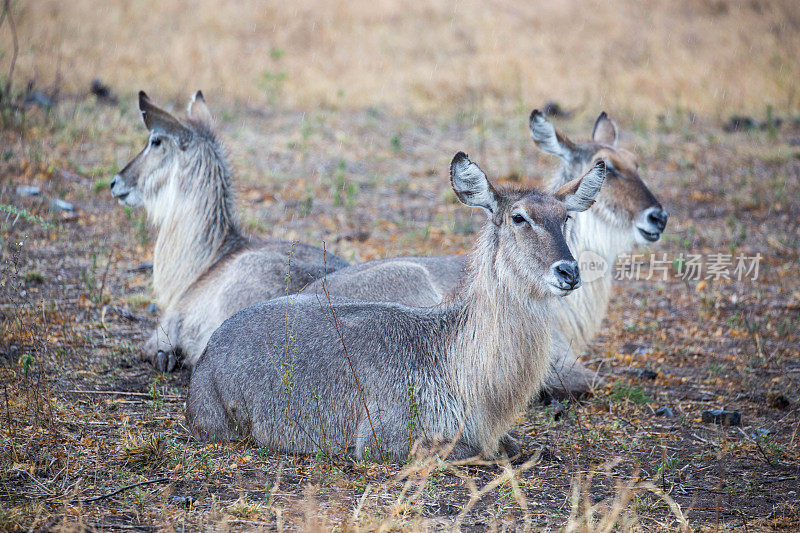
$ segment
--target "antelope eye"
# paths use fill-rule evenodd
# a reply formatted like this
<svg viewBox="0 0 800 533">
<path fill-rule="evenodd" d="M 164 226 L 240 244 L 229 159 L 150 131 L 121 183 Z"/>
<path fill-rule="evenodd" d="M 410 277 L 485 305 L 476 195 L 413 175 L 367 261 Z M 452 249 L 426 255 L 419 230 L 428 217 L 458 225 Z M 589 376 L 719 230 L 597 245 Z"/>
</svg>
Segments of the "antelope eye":
<svg viewBox="0 0 800 533">
<path fill-rule="evenodd" d="M 526 221 L 524 217 L 522 215 L 518 214 L 513 214 L 511 218 L 514 223 L 518 225 L 522 224 Z"/>
<path fill-rule="evenodd" d="M 160 146 L 162 142 L 161 138 L 159 137 L 153 137 L 150 142 L 151 146 L 156 147 Z"/>
</svg>

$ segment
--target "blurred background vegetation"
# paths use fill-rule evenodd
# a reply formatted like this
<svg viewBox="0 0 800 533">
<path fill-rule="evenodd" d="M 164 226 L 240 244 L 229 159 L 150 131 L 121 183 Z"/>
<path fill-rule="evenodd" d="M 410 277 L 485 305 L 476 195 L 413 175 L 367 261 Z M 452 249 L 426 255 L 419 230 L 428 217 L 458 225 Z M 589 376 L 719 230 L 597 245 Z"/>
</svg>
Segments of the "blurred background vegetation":
<svg viewBox="0 0 800 533">
<path fill-rule="evenodd" d="M 116 2 L 89 0 L 12 2 L 20 44 L 14 83 L 22 90 L 25 84 L 56 88 L 65 94 L 85 92 L 93 79 L 100 79 L 124 97 L 142 89 L 183 99 L 195 87 L 236 104 L 304 109 L 322 106 L 341 109 L 377 106 L 401 113 L 470 107 L 495 112 L 514 112 L 552 100 L 574 111 L 608 109 L 625 118 L 647 121 L 675 111 L 720 118 L 736 113 L 763 115 L 768 107 L 776 113 L 795 114 L 800 108 L 797 80 L 800 76 L 800 6 L 796 0 L 672 0 L 668 2 L 645 0 L 532 2 L 528 0 L 436 0 L 421 2 L 382 0 L 359 2 L 341 0 L 286 2 L 200 0 Z M 5 75 L 12 48 L 10 31 L 0 31 L 0 72 Z"/>
</svg>

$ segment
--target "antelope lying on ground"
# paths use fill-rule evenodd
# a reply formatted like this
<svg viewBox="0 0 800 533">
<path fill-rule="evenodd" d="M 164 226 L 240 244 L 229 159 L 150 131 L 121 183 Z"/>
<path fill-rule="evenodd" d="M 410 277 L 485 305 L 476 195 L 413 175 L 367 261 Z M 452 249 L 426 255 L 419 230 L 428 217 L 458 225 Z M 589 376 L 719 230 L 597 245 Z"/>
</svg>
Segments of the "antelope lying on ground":
<svg viewBox="0 0 800 533">
<path fill-rule="evenodd" d="M 598 330 L 605 315 L 611 294 L 612 268 L 618 255 L 628 251 L 637 243 L 648 243 L 657 241 L 666 225 L 667 214 L 639 176 L 635 155 L 617 147 L 617 129 L 604 112 L 596 119 L 591 142 L 574 143 L 554 128 L 537 109 L 530 114 L 530 129 L 535 142 L 543 151 L 561 157 L 563 164 L 561 171 L 550 184 L 553 190 L 580 176 L 599 159 L 607 163 L 608 178 L 593 207 L 587 211 L 575 214 L 568 240 L 571 253 L 580 259 L 590 251 L 605 263 L 606 269 L 598 278 L 589 280 L 582 289 L 556 303 L 556 328 L 553 332 L 553 373 L 547 385 L 551 392 L 577 396 L 587 393 L 595 376 L 579 362 L 576 355 L 582 352 Z M 370 301 L 396 302 L 417 307 L 437 306 L 458 285 L 466 260 L 464 255 L 427 257 L 403 257 L 378 260 L 348 267 L 313 283 L 303 292 L 333 294 Z"/>
<path fill-rule="evenodd" d="M 569 251 L 563 232 L 568 213 L 588 209 L 604 181 L 604 166 L 601 162 L 583 177 L 567 183 L 552 195 L 530 189 L 498 190 L 466 155 L 458 152 L 450 166 L 451 185 L 464 204 L 482 208 L 490 215 L 468 260 L 468 275 L 461 291 L 448 303 L 428 309 L 334 297 L 330 301 L 318 294 L 300 294 L 254 305 L 228 319 L 212 336 L 192 375 L 187 402 L 187 421 L 196 437 L 218 440 L 249 437 L 273 450 L 307 453 L 335 449 L 351 451 L 356 457 L 389 455 L 396 460 L 406 457 L 413 443 L 457 439 L 450 458 L 496 454 L 501 446 L 510 456 L 519 452 L 519 445 L 505 432 L 533 394 L 537 392 L 549 372 L 551 300 L 575 290 L 580 284 L 578 265 Z"/>
<path fill-rule="evenodd" d="M 144 355 L 159 371 L 172 371 L 181 355 L 186 365 L 193 366 L 214 330 L 228 317 L 244 307 L 285 294 L 292 294 L 324 274 L 324 263 L 328 272 L 347 266 L 346 262 L 318 248 L 283 240 L 255 241 L 245 236 L 238 225 L 231 189 L 231 170 L 223 147 L 214 134 L 210 112 L 199 90 L 188 105 L 188 120 L 180 121 L 152 104 L 144 92 L 139 92 L 139 108 L 150 136 L 147 146 L 116 175 L 110 185 L 112 194 L 123 205 L 144 207 L 150 221 L 157 229 L 153 264 L 153 289 L 163 316 L 144 348 Z"/>
</svg>

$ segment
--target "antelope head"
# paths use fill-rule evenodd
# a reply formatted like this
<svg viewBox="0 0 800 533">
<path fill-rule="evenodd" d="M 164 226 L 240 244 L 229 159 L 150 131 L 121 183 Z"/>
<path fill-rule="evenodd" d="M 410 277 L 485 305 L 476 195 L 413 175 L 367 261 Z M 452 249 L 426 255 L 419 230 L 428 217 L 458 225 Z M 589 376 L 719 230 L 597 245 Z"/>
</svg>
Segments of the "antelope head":
<svg viewBox="0 0 800 533">
<path fill-rule="evenodd" d="M 641 244 L 657 242 L 667 224 L 668 214 L 648 188 L 639 173 L 639 165 L 633 153 L 618 146 L 617 127 L 604 111 L 596 118 L 591 141 L 574 142 L 548 122 L 539 110 L 531 112 L 529 124 L 532 137 L 540 150 L 560 157 L 565 167 L 564 177 L 568 179 L 581 175 L 601 159 L 606 165 L 606 182 L 596 200 L 596 205 L 591 212 L 624 237 Z"/>
<path fill-rule="evenodd" d="M 592 205 L 604 182 L 605 164 L 601 159 L 584 175 L 565 184 L 552 194 L 529 189 L 498 189 L 489 181 L 484 172 L 463 153 L 459 152 L 452 161 L 450 171 L 452 187 L 460 201 L 468 206 L 479 207 L 486 211 L 490 220 L 482 241 L 483 253 L 493 261 L 499 280 L 512 290 L 520 280 L 534 296 L 543 297 L 548 294 L 563 296 L 578 288 L 581 282 L 578 264 L 567 246 L 565 232 L 571 214 L 584 211 Z"/>
<path fill-rule="evenodd" d="M 192 176 L 187 176 L 192 161 L 197 160 L 199 152 L 213 140 L 211 115 L 201 92 L 197 91 L 190 101 L 187 112 L 188 120 L 179 120 L 166 111 L 154 105 L 144 91 L 139 91 L 139 108 L 144 123 L 150 134 L 146 145 L 113 179 L 110 184 L 111 194 L 123 205 L 144 207 L 151 219 L 158 221 L 171 209 L 172 204 L 180 198 L 181 191 L 185 189 Z"/>
</svg>

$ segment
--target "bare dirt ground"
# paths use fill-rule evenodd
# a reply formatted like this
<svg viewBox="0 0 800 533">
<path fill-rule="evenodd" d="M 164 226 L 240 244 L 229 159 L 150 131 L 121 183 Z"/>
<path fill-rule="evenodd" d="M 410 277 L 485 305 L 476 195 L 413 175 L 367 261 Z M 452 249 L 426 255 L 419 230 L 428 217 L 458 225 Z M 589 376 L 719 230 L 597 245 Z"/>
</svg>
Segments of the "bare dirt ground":
<svg viewBox="0 0 800 533">
<path fill-rule="evenodd" d="M 514 428 L 524 441 L 527 456 L 515 464 L 450 465 L 428 459 L 400 465 L 281 455 L 245 443 L 204 446 L 191 440 L 183 425 L 182 409 L 188 372 L 159 376 L 138 359 L 139 347 L 156 319 L 147 312 L 149 273 L 135 268 L 149 258 L 151 236 L 140 215 L 115 204 L 106 187 L 111 176 L 147 138 L 135 112 L 81 98 L 62 105 L 43 121 L 32 111 L 24 130 L 4 132 L 0 203 L 27 210 L 3 217 L 2 350 L 2 478 L 0 523 L 4 529 L 78 528 L 103 529 L 396 528 L 497 527 L 576 528 L 590 520 L 596 530 L 608 527 L 672 531 L 680 526 L 674 503 L 692 528 L 792 531 L 800 527 L 800 413 L 799 256 L 800 234 L 800 128 L 789 121 L 776 130 L 726 133 L 716 124 L 682 116 L 644 132 L 623 128 L 622 144 L 639 153 L 643 175 L 672 215 L 664 238 L 643 256 L 724 253 L 763 256 L 757 279 L 682 281 L 670 266 L 669 280 L 620 281 L 603 331 L 584 357 L 606 382 L 585 402 L 532 407 Z M 226 109 L 220 128 L 238 168 L 238 200 L 243 224 L 251 234 L 285 236 L 320 245 L 354 262 L 382 256 L 460 252 L 468 249 L 481 218 L 455 202 L 446 177 L 447 161 L 457 149 L 464 149 L 500 182 L 534 184 L 554 170 L 556 161 L 537 152 L 526 131 L 526 113 L 501 117 L 459 113 L 440 117 L 396 115 L 382 110 L 262 111 L 239 106 Z M 730 427 L 701 422 L 701 411 L 715 408 L 740 411 L 742 426 Z M 592 117 L 553 120 L 576 138 L 586 137 Z M 55 197 L 75 204 L 75 212 L 53 213 L 49 204 Z M 38 198 L 18 195 L 18 185 L 40 186 Z M 656 416 L 656 408 L 669 406 L 675 417 Z"/>
</svg>

